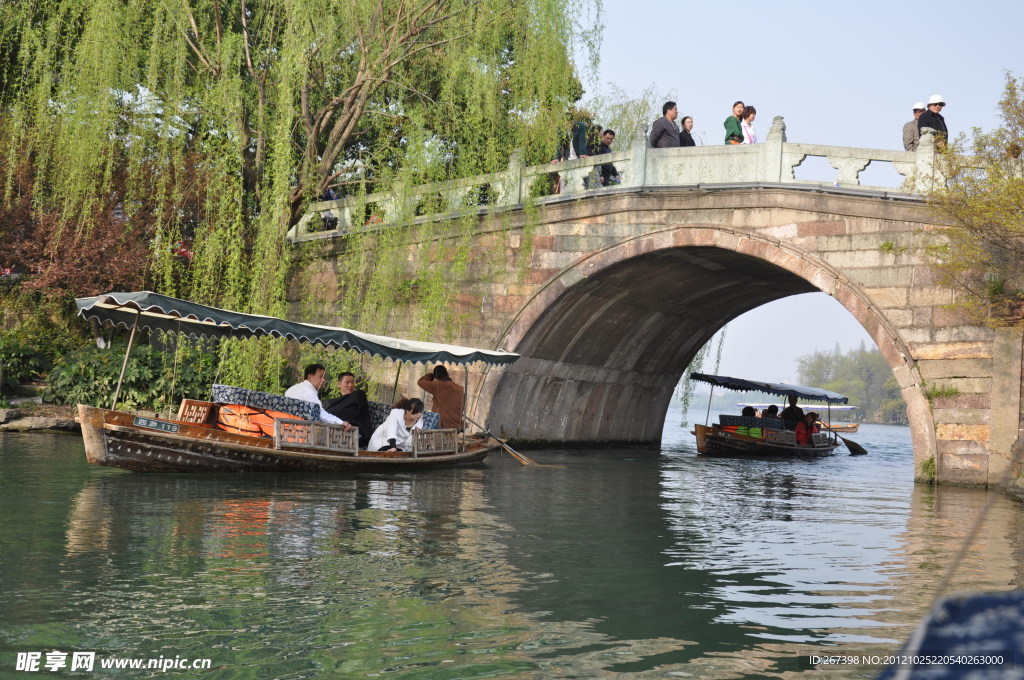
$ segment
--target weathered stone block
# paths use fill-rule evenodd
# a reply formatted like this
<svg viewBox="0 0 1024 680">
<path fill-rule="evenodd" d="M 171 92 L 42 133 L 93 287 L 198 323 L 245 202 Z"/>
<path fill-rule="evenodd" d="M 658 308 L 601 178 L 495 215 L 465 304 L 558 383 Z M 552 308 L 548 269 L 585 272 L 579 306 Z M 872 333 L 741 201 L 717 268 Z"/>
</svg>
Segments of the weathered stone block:
<svg viewBox="0 0 1024 680">
<path fill-rule="evenodd" d="M 762 228 L 760 233 L 782 241 L 788 241 L 798 236 L 798 227 L 794 222 L 788 224 Z"/>
<path fill-rule="evenodd" d="M 945 307 L 935 307 L 933 314 L 932 323 L 937 326 L 952 326 L 961 325 L 968 321 L 967 311 L 963 309 L 956 309 Z"/>
<path fill-rule="evenodd" d="M 967 378 L 992 377 L 992 359 L 940 359 L 938 360 L 919 360 L 918 365 L 921 374 L 924 379 L 930 381 L 944 380 L 950 378 Z"/>
<path fill-rule="evenodd" d="M 913 285 L 913 267 L 906 267 L 894 266 L 879 268 L 844 268 L 844 272 L 850 280 L 862 286 L 874 288 L 889 287 L 908 287 Z"/>
<path fill-rule="evenodd" d="M 797 224 L 799 236 L 829 236 L 845 234 L 847 230 L 846 222 L 841 221 L 823 221 L 803 222 Z"/>
<path fill-rule="evenodd" d="M 940 378 L 928 383 L 928 387 L 949 388 L 954 388 L 962 394 L 982 393 L 987 394 L 991 388 L 991 378 L 977 377 L 978 378 L 956 377 L 950 378 Z"/>
<path fill-rule="evenodd" d="M 989 409 L 991 405 L 991 395 L 986 393 L 963 393 L 948 397 L 937 397 L 932 399 L 932 404 L 933 410 L 948 409 Z"/>
<path fill-rule="evenodd" d="M 988 442 L 991 427 L 987 424 L 939 423 L 936 423 L 936 436 L 937 440 L 967 440 L 981 442 Z"/>
<path fill-rule="evenodd" d="M 992 359 L 992 347 L 990 343 L 974 342 L 962 342 L 960 343 L 945 343 L 917 344 L 912 347 L 915 359 L 923 360 L 960 359 Z"/>
<path fill-rule="evenodd" d="M 869 297 L 873 304 L 880 308 L 902 308 L 906 307 L 908 296 L 908 289 L 900 287 L 883 287 L 879 288 L 869 287 L 865 287 L 864 291 Z"/>
<path fill-rule="evenodd" d="M 985 327 L 975 326 L 956 326 L 958 327 L 937 328 L 934 330 L 933 337 L 936 342 L 945 343 L 991 341 L 992 335 L 992 330 Z"/>
<path fill-rule="evenodd" d="M 937 306 L 950 304 L 953 300 L 953 292 L 948 288 L 928 286 L 915 286 L 910 292 L 907 303 L 911 306 Z"/>
<path fill-rule="evenodd" d="M 981 453 L 945 453 L 938 458 L 937 473 L 939 479 L 946 483 L 976 485 L 987 485 L 987 477 L 988 455 Z"/>
<path fill-rule="evenodd" d="M 984 425 L 988 426 L 990 423 L 990 413 L 989 409 L 979 408 L 970 409 L 966 408 L 933 408 L 933 417 L 936 423 L 954 423 L 964 425 Z"/>
</svg>

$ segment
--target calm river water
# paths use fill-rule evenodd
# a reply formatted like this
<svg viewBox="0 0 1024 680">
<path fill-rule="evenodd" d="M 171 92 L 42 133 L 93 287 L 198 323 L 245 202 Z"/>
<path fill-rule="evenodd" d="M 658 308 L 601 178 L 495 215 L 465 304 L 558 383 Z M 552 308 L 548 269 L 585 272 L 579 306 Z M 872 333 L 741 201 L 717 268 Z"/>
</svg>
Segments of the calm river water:
<svg viewBox="0 0 1024 680">
<path fill-rule="evenodd" d="M 384 476 L 208 475 L 146 475 L 86 466 L 80 440 L 70 435 L 0 434 L 0 677 L 38 677 L 15 669 L 17 652 L 97 652 L 95 673 L 41 673 L 89 677 L 330 678 L 727 678 L 804 675 L 801 655 L 824 652 L 875 653 L 893 651 L 928 605 L 972 521 L 991 495 L 981 490 L 914 486 L 908 429 L 865 425 L 854 437 L 871 455 L 795 462 L 709 460 L 697 457 L 690 437 L 671 414 L 663 451 L 530 452 L 538 461 L 563 467 L 524 469 L 509 457 L 493 455 L 483 467 Z M 998 494 L 980 535 L 952 580 L 956 589 L 1010 589 L 1024 581 L 1024 511 Z M 210 658 L 211 670 L 98 670 L 102 658 Z M 829 677 L 872 677 L 876 668 L 829 670 Z"/>
</svg>

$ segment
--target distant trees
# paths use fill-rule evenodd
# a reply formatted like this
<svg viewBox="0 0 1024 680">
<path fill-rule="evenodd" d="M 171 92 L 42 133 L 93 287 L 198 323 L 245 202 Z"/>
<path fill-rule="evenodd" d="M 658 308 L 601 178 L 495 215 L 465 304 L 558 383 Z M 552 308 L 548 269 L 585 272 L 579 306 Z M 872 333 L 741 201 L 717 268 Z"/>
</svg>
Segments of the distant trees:
<svg viewBox="0 0 1024 680">
<path fill-rule="evenodd" d="M 859 347 L 844 354 L 837 345 L 832 351 L 818 351 L 796 359 L 800 384 L 828 389 L 848 396 L 851 403 L 858 406 L 857 419 L 874 422 L 893 423 L 907 423 L 905 406 L 897 383 L 880 351 L 876 349 L 867 349 L 862 342 Z"/>
</svg>

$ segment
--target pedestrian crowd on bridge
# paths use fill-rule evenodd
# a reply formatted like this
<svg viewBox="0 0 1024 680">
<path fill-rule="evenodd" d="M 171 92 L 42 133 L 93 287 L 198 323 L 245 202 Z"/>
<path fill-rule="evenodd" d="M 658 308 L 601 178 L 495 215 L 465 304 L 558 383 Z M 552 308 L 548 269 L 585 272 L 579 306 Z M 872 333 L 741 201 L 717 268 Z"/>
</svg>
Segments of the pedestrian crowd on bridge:
<svg viewBox="0 0 1024 680">
<path fill-rule="evenodd" d="M 565 131 L 558 152 L 552 159 L 551 163 L 611 153 L 616 132 L 587 122 L 577 111 L 571 111 L 570 120 L 575 119 Z M 678 107 L 675 101 L 666 101 L 662 107 L 662 116 L 652 123 L 648 137 L 649 146 L 656 149 L 697 146 L 692 134 L 694 122 L 693 116 L 683 116 L 680 121 Z M 906 151 L 916 151 L 920 142 L 921 132 L 925 127 L 935 131 L 937 146 L 944 147 L 949 136 L 942 110 L 946 105 L 942 96 L 936 93 L 930 97 L 927 106 L 921 101 L 913 105 L 914 119 L 903 125 L 903 143 Z M 758 140 L 754 125 L 757 112 L 756 107 L 737 100 L 733 105 L 731 114 L 724 121 L 724 145 L 756 144 Z M 605 163 L 584 179 L 584 188 L 589 189 L 621 183 L 621 177 L 613 164 Z M 555 184 L 554 193 L 560 193 L 560 179 Z"/>
</svg>

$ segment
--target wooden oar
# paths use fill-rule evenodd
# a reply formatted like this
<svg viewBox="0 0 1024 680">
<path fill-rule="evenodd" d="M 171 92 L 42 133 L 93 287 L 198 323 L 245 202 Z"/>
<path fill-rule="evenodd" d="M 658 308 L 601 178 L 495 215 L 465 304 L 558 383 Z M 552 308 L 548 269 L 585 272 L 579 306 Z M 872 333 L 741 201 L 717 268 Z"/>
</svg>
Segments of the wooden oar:
<svg viewBox="0 0 1024 680">
<path fill-rule="evenodd" d="M 465 416 L 466 420 L 480 428 L 483 432 L 499 443 L 500 446 L 524 466 L 540 466 L 537 462 L 530 458 L 516 451 L 484 427 L 467 416 Z"/>
<path fill-rule="evenodd" d="M 820 425 L 831 432 L 841 440 L 842 440 L 849 450 L 851 455 L 865 455 L 869 452 L 863 447 L 857 443 L 846 438 L 840 435 L 833 429 L 821 422 Z"/>
</svg>

